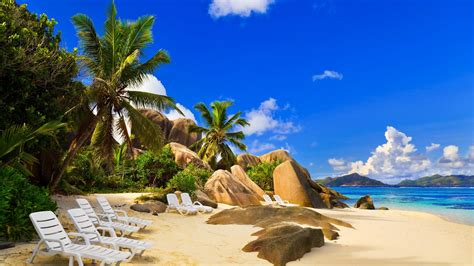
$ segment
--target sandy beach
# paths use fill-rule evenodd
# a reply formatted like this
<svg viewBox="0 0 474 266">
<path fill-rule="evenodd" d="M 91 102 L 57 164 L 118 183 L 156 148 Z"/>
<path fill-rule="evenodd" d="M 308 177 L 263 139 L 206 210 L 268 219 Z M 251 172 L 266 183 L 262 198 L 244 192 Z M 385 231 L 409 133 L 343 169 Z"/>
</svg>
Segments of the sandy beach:
<svg viewBox="0 0 474 266">
<path fill-rule="evenodd" d="M 381 211 L 351 209 L 324 210 L 320 209 L 316 210 L 325 215 L 351 223 L 356 229 L 340 227 L 340 239 L 326 242 L 322 248 L 314 248 L 300 260 L 289 263 L 289 265 L 427 265 L 474 265 L 474 226 L 455 223 L 427 213 L 395 210 Z M 124 265 L 230 265 L 234 264 L 271 265 L 265 260 L 259 259 L 256 253 L 248 253 L 241 251 L 242 247 L 257 237 L 250 236 L 260 228 L 246 225 L 210 225 L 205 223 L 210 215 L 204 214 L 186 217 L 173 213 L 163 213 L 156 216 L 149 214 L 132 211 L 128 207 L 139 194 L 135 193 L 126 194 L 105 194 L 113 204 L 128 204 L 122 208 L 135 216 L 154 220 L 154 224 L 145 230 L 133 235 L 135 238 L 151 242 L 155 245 L 141 257 L 135 257 L 131 262 Z M 35 241 L 29 243 L 20 243 L 14 248 L 0 251 L 0 265 L 22 265 L 31 254 Z M 67 258 L 38 256 L 34 265 L 67 264 Z M 60 209 L 75 207 L 73 197 L 56 196 Z M 214 213 L 233 206 L 219 204 L 219 208 Z M 94 196 L 86 196 L 95 205 Z"/>
</svg>

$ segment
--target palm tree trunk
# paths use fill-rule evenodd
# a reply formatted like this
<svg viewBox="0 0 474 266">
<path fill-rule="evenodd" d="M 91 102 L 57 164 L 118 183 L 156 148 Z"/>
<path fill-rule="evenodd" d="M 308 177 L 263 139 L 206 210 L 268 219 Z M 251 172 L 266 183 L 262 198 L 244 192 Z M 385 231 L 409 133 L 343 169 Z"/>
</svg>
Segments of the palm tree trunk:
<svg viewBox="0 0 474 266">
<path fill-rule="evenodd" d="M 50 181 L 49 188 L 50 192 L 54 192 L 59 184 L 67 168 L 74 158 L 79 150 L 90 137 L 92 134 L 98 121 L 97 117 L 96 115 L 89 123 L 84 131 L 79 130 L 76 136 L 71 143 L 68 149 L 67 154 L 62 164 L 57 173 L 53 175 Z"/>
</svg>

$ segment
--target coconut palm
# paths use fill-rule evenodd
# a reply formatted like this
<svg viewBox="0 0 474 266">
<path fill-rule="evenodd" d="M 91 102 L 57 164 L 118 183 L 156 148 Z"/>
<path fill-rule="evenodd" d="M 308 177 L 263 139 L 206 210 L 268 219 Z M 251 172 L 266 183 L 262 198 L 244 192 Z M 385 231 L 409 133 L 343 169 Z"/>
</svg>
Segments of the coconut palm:
<svg viewBox="0 0 474 266">
<path fill-rule="evenodd" d="M 189 132 L 195 132 L 204 136 L 191 147 L 196 149 L 200 158 L 209 163 L 214 169 L 218 165 L 231 165 L 235 163 L 236 159 L 234 154 L 229 145 L 232 144 L 241 150 L 245 151 L 247 147 L 244 143 L 241 142 L 245 137 L 242 131 L 229 132 L 233 129 L 238 126 L 242 127 L 250 125 L 245 119 L 241 118 L 241 111 L 229 117 L 227 109 L 234 104 L 229 101 L 224 101 L 222 102 L 216 101 L 210 104 L 212 112 L 208 109 L 204 103 L 200 103 L 194 106 L 200 112 L 204 122 L 207 127 L 202 127 L 194 125 L 189 128 Z M 219 156 L 222 161 L 217 163 Z"/>
<path fill-rule="evenodd" d="M 41 135 L 53 136 L 57 129 L 64 127 L 66 124 L 55 121 L 51 121 L 35 129 L 25 124 L 23 125 L 14 125 L 4 130 L 0 134 L 0 167 L 9 166 L 18 170 L 27 175 L 32 175 L 27 167 L 37 162 L 37 159 L 32 155 L 24 150 L 24 145 L 28 142 L 33 140 Z"/>
<path fill-rule="evenodd" d="M 129 127 L 129 123 L 134 129 L 134 133 L 143 144 L 150 150 L 157 150 L 163 145 L 161 128 L 139 112 L 136 108 L 143 107 L 152 108 L 160 110 L 171 108 L 181 111 L 177 108 L 173 99 L 169 97 L 142 91 L 130 90 L 129 88 L 138 86 L 143 82 L 144 78 L 162 64 L 170 62 L 166 51 L 160 50 L 148 60 L 142 62 L 143 51 L 152 41 L 152 28 L 154 21 L 154 16 L 143 16 L 132 22 L 117 19 L 117 10 L 113 2 L 109 9 L 105 23 L 103 36 L 98 35 L 91 19 L 83 14 L 78 14 L 72 17 L 72 21 L 75 26 L 82 50 L 83 55 L 78 57 L 92 83 L 87 88 L 82 102 L 73 108 L 70 113 L 81 113 L 81 118 L 76 135 L 69 148 L 61 168 L 51 181 L 50 186 L 52 190 L 57 186 L 65 170 L 81 146 L 89 140 L 96 149 L 100 157 L 104 159 L 109 168 L 113 168 L 113 151 L 118 142 L 114 137 L 114 133 L 127 143 L 131 151 L 132 142 Z"/>
</svg>

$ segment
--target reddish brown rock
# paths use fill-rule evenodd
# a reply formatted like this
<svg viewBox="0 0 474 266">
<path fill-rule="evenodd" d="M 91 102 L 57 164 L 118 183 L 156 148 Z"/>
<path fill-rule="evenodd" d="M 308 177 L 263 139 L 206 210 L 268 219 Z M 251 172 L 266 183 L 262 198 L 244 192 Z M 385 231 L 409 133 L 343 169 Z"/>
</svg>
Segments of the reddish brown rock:
<svg viewBox="0 0 474 266">
<path fill-rule="evenodd" d="M 260 187 L 251 180 L 242 167 L 238 165 L 235 165 L 231 167 L 231 173 L 235 176 L 245 185 L 256 195 L 258 195 L 259 199 L 259 200 L 263 200 L 263 196 L 265 193 Z"/>
<path fill-rule="evenodd" d="M 289 154 L 288 152 L 282 149 L 279 149 L 260 156 L 260 160 L 263 162 L 271 163 L 276 162 L 278 161 L 283 163 L 284 162 L 289 160 L 293 160 L 293 159 Z"/>
<path fill-rule="evenodd" d="M 260 158 L 256 156 L 251 154 L 245 153 L 246 154 L 241 154 L 237 156 L 237 164 L 241 166 L 244 170 L 246 170 L 251 167 L 253 167 L 261 163 L 261 162 Z"/>
<path fill-rule="evenodd" d="M 187 165 L 191 163 L 198 167 L 202 167 L 210 170 L 212 168 L 207 163 L 201 160 L 197 154 L 185 146 L 181 144 L 173 142 L 172 142 L 170 143 L 169 143 L 171 150 L 174 156 L 175 161 L 179 167 L 183 168 L 182 169 L 186 168 Z"/>
<path fill-rule="evenodd" d="M 355 203 L 354 208 L 367 209 L 373 210 L 375 209 L 372 198 L 369 196 L 371 195 L 367 195 L 362 197 Z"/>
</svg>

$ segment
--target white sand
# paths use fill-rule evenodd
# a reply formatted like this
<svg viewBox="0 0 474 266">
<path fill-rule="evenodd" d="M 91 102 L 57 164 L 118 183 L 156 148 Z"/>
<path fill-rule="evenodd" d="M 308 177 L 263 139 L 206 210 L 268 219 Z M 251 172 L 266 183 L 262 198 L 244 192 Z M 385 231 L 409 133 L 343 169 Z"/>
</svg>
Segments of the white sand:
<svg viewBox="0 0 474 266">
<path fill-rule="evenodd" d="M 352 209 L 342 210 L 317 210 L 323 214 L 346 221 L 352 224 L 357 229 L 340 228 L 340 239 L 335 241 L 327 241 L 324 247 L 314 249 L 300 260 L 288 264 L 291 265 L 422 265 L 474 265 L 474 227 L 450 222 L 433 215 L 419 212 L 391 210 L 387 211 L 375 211 Z M 154 247 L 125 265 L 141 265 L 145 264 L 162 265 L 202 265 L 261 264 L 270 265 L 268 261 L 257 258 L 257 253 L 248 253 L 241 251 L 242 247 L 255 238 L 249 235 L 259 229 L 252 226 L 240 225 L 209 225 L 204 223 L 210 215 L 200 215 L 184 217 L 174 213 L 165 213 L 155 216 L 148 214 L 129 211 L 131 215 L 154 220 L 153 225 L 146 230 L 133 235 L 138 239 L 153 242 Z M 30 256 L 34 244 L 19 244 L 16 248 L 0 251 L 0 265 L 20 265 Z M 128 194 L 106 194 L 112 204 L 130 203 L 140 194 L 130 193 Z M 50 264 L 67 263 L 67 258 L 39 256 L 34 264 Z M 61 197 L 58 204 L 64 209 L 75 205 L 71 197 Z M 219 211 L 230 206 L 220 204 Z"/>
</svg>

